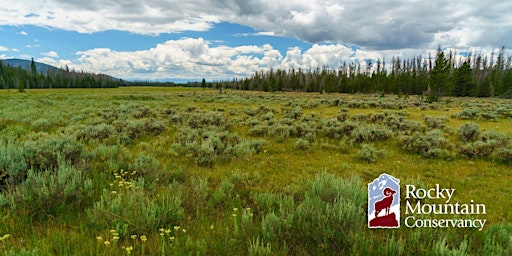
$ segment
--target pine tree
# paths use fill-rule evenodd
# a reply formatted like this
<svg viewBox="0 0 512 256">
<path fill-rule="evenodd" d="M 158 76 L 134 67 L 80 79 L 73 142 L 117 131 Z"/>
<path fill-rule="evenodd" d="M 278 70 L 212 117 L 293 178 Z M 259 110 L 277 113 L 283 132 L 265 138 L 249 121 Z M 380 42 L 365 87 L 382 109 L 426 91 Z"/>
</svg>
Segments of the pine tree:
<svg viewBox="0 0 512 256">
<path fill-rule="evenodd" d="M 431 90 L 428 96 L 429 102 L 433 102 L 438 101 L 441 96 L 448 91 L 450 86 L 449 82 L 450 68 L 450 64 L 449 60 L 445 57 L 444 53 L 439 46 L 438 50 L 435 65 L 432 69 L 430 73 L 430 79 L 429 84 Z"/>
</svg>

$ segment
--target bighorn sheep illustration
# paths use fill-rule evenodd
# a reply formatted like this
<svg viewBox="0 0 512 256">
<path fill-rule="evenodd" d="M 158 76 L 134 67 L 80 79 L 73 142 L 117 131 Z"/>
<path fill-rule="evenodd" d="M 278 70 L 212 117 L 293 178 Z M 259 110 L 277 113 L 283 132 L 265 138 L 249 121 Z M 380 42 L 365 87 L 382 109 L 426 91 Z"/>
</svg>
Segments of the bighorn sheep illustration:
<svg viewBox="0 0 512 256">
<path fill-rule="evenodd" d="M 383 192 L 383 195 L 386 197 L 381 200 L 376 202 L 374 206 L 375 210 L 375 217 L 377 217 L 380 212 L 385 209 L 385 216 L 389 215 L 390 207 L 393 201 L 393 195 L 397 192 L 389 188 L 385 188 Z"/>
</svg>

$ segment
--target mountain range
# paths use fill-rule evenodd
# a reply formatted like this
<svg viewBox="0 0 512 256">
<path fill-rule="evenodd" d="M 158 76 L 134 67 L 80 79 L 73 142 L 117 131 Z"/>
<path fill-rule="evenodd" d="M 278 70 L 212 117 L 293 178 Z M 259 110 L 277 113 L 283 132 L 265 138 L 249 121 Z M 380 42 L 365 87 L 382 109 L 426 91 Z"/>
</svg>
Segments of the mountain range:
<svg viewBox="0 0 512 256">
<path fill-rule="evenodd" d="M 26 70 L 29 70 L 31 66 L 31 60 L 18 59 L 14 58 L 12 59 L 5 59 L 1 60 L 4 65 L 8 65 L 14 67 L 20 67 Z M 60 69 L 59 68 L 46 64 L 38 62 L 35 62 L 36 69 L 38 73 L 41 73 L 46 74 L 48 70 L 52 71 L 56 71 Z"/>
</svg>

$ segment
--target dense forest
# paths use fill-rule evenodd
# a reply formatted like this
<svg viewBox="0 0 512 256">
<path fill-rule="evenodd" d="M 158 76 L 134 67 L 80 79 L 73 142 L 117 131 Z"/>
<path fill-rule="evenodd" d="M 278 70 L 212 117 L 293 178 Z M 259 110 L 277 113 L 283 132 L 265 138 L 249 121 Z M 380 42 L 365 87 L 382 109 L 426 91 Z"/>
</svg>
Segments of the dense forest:
<svg viewBox="0 0 512 256">
<path fill-rule="evenodd" d="M 204 79 L 201 83 L 197 82 L 191 82 L 179 86 L 188 86 L 224 88 L 243 90 L 276 91 L 330 92 L 351 93 L 379 93 L 403 95 L 426 95 L 429 101 L 437 101 L 441 96 L 502 97 L 512 98 L 512 57 L 507 55 L 503 46 L 498 53 L 493 53 L 489 56 L 478 54 L 469 54 L 465 57 L 454 57 L 458 55 L 451 51 L 446 53 L 439 48 L 435 57 L 429 55 L 426 59 L 422 55 L 408 59 L 392 58 L 391 63 L 387 64 L 385 60 L 368 61 L 365 66 L 358 63 L 347 64 L 343 62 L 337 70 L 326 67 L 306 70 L 292 68 L 288 70 L 279 69 L 255 72 L 252 76 L 244 78 L 236 78 L 232 81 L 222 82 L 206 83 Z M 125 85 L 140 86 L 178 86 L 172 82 L 128 82 L 105 75 L 71 71 L 67 67 L 63 69 L 49 69 L 44 72 L 39 72 L 32 59 L 30 67 L 23 68 L 6 65 L 0 59 L 0 89 L 17 89 L 21 91 L 31 88 L 107 88 Z"/>
<path fill-rule="evenodd" d="M 0 60 L 0 89 L 17 89 L 21 91 L 32 88 L 112 88 L 124 84 L 123 80 L 115 79 L 107 75 L 79 72 L 72 70 L 70 71 L 68 67 L 64 69 L 48 69 L 44 72 L 37 70 L 35 62 L 32 60 L 30 66 L 24 68 L 20 66 L 15 67 L 13 66 L 4 64 L 2 60 Z"/>
<path fill-rule="evenodd" d="M 363 68 L 361 64 L 352 63 L 350 64 L 342 63 L 338 69 L 320 68 L 306 70 L 300 69 L 281 70 L 281 69 L 257 72 L 250 77 L 243 79 L 235 79 L 230 82 L 223 83 L 224 87 L 243 90 L 283 91 L 324 92 L 359 93 L 389 93 L 401 95 L 427 95 L 429 100 L 436 101 L 442 96 L 458 96 L 491 97 L 495 96 L 512 97 L 512 57 L 505 55 L 506 51 L 504 47 L 498 52 L 486 57 L 480 54 L 470 54 L 464 58 L 455 58 L 456 54 L 450 51 L 447 55 L 439 47 L 435 59 L 430 56 L 426 59 L 420 56 L 409 59 L 392 58 L 390 69 L 384 60 L 378 60 L 374 63 L 370 63 Z"/>
</svg>

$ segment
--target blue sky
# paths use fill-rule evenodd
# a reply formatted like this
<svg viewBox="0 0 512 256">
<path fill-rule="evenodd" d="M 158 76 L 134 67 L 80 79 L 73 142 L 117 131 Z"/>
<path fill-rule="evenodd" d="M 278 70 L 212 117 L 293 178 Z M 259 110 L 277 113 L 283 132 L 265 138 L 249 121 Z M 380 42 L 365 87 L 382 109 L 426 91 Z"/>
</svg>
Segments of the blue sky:
<svg viewBox="0 0 512 256">
<path fill-rule="evenodd" d="M 247 76 L 261 69 L 276 68 L 308 68 L 325 67 L 337 68 L 341 62 L 357 62 L 365 64 L 368 59 L 390 59 L 394 56 L 405 58 L 420 55 L 426 56 L 440 45 L 445 49 L 460 52 L 488 53 L 512 42 L 512 17 L 508 14 L 512 7 L 512 1 L 465 1 L 461 3 L 450 1 L 390 1 L 298 0 L 291 2 L 280 2 L 265 0 L 244 1 L 222 0 L 213 1 L 199 0 L 112 0 L 106 5 L 99 1 L 59 0 L 0 0 L 0 58 L 33 58 L 38 61 L 57 66 L 68 66 L 74 69 L 107 74 L 130 80 L 195 80 L 203 78 L 210 80 L 221 80 Z"/>
</svg>

